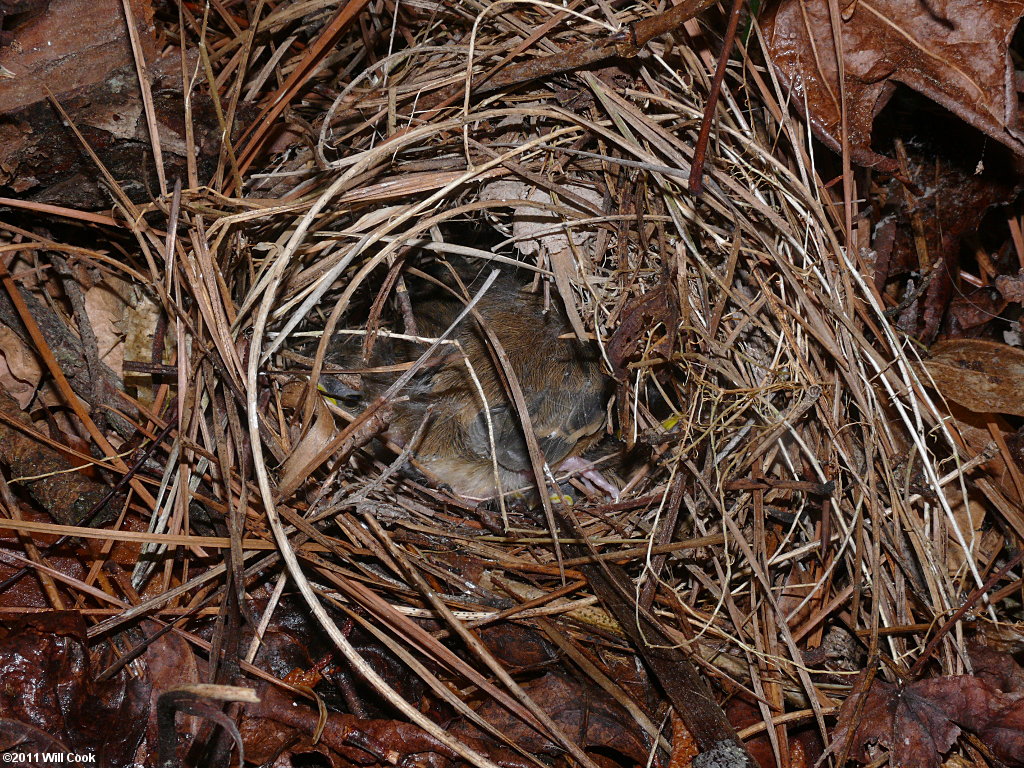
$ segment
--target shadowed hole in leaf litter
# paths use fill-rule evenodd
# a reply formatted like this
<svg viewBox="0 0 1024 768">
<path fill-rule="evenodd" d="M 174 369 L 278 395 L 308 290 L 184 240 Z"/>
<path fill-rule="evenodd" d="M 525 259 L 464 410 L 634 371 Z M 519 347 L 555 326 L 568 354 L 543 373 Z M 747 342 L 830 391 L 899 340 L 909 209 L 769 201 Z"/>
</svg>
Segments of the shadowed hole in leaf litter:
<svg viewBox="0 0 1024 768">
<path fill-rule="evenodd" d="M 913 90 L 900 86 L 877 120 L 873 150 L 897 160 L 911 187 L 896 179 L 877 178 L 871 203 L 876 288 L 890 296 L 894 305 L 888 311 L 901 329 L 928 343 L 945 336 L 980 336 L 1002 340 L 1016 318 L 1017 304 L 1011 304 L 1019 268 L 1004 208 L 1017 197 L 1019 161 L 1009 150 Z"/>
<path fill-rule="evenodd" d="M 1009 180 L 1014 174 L 1015 157 L 1009 149 L 989 138 L 937 103 L 903 84 L 897 84 L 892 97 L 875 118 L 872 149 L 889 157 L 895 157 L 895 142 L 899 140 L 927 149 L 946 164 L 956 166 L 966 174 L 974 174 L 981 164 L 982 172 L 992 174 L 1003 180 Z"/>
</svg>

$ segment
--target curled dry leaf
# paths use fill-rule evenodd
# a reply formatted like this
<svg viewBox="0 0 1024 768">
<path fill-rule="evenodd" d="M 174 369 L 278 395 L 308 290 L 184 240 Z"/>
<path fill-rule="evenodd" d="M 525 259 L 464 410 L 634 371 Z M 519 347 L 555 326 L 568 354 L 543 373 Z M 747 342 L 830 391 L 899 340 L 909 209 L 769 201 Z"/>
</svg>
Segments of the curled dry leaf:
<svg viewBox="0 0 1024 768">
<path fill-rule="evenodd" d="M 568 231 L 572 231 L 572 243 L 581 248 L 593 235 L 593 231 L 576 227 L 570 230 L 564 226 L 564 217 L 546 208 L 556 204 L 576 209 L 580 207 L 569 200 L 563 199 L 555 202 L 547 191 L 519 181 L 499 180 L 486 183 L 481 191 L 480 200 L 530 200 L 539 205 L 516 205 L 513 215 L 513 234 L 517 240 L 516 246 L 523 254 L 530 255 L 541 250 L 548 253 L 569 249 Z M 601 196 L 591 188 L 575 184 L 564 185 L 566 192 L 588 203 L 594 208 L 600 209 L 602 202 Z M 579 215 L 592 215 L 589 211 Z"/>
<path fill-rule="evenodd" d="M 965 331 L 985 326 L 1000 316 L 1007 306 L 1007 302 L 998 291 L 988 286 L 961 291 L 949 301 L 947 311 L 951 333 L 958 336 Z M 942 316 L 938 310 L 937 315 Z"/>
<path fill-rule="evenodd" d="M 1014 70 L 1007 50 L 1017 24 L 1024 11 L 1024 1 L 980 2 L 973 0 L 856 0 L 842 5 L 841 28 L 835 36 L 841 39 L 849 146 L 853 162 L 893 171 L 897 163 L 870 150 L 873 120 L 892 96 L 896 83 L 902 83 L 930 98 L 1018 154 L 1024 154 L 1014 84 Z M 841 146 L 841 111 L 838 67 L 828 3 L 781 0 L 763 21 L 768 53 L 782 82 L 790 89 L 793 104 L 807 116 L 817 136 L 837 152 Z"/>
<path fill-rule="evenodd" d="M 128 307 L 119 290 L 113 289 L 108 284 L 97 284 L 85 291 L 85 304 L 90 324 L 97 341 L 99 357 L 110 366 L 112 370 L 121 376 L 123 369 L 124 351 L 124 334 L 118 327 L 124 320 Z M 117 280 L 124 292 L 128 291 L 127 285 Z"/>
<path fill-rule="evenodd" d="M 294 450 L 289 454 L 282 467 L 279 488 L 282 497 L 290 496 L 308 477 L 308 466 L 330 443 L 336 432 L 334 419 L 321 397 L 316 396 L 313 403 L 314 411 L 312 424 L 304 436 L 296 433 Z M 293 403 L 299 392 L 304 389 L 303 384 L 293 383 L 286 384 L 284 397 L 289 403 Z"/>
<path fill-rule="evenodd" d="M 1024 304 L 1024 270 L 1015 275 L 997 275 L 994 280 L 995 287 L 1006 301 L 1011 302 Z"/>
<path fill-rule="evenodd" d="M 626 376 L 628 364 L 639 360 L 645 356 L 657 355 L 665 359 L 671 359 L 671 352 L 675 347 L 680 312 L 675 293 L 663 282 L 656 288 L 650 289 L 640 297 L 630 300 L 623 310 L 621 321 L 608 344 L 608 353 L 615 376 L 621 380 Z"/>
<path fill-rule="evenodd" d="M 932 350 L 933 356 L 922 364 L 943 397 L 977 413 L 1000 413 L 1024 416 L 1024 351 L 1004 344 L 978 339 L 963 339 L 936 344 Z"/>
<path fill-rule="evenodd" d="M 15 399 L 22 409 L 26 409 L 34 397 L 42 375 L 42 371 L 38 359 L 22 342 L 18 335 L 5 325 L 0 325 L 0 387 Z"/>
</svg>

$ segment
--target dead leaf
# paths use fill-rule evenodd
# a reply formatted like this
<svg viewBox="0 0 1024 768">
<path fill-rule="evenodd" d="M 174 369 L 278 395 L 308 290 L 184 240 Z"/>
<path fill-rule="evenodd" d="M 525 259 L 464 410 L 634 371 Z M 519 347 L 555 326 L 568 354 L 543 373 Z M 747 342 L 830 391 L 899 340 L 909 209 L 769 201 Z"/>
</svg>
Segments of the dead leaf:
<svg viewBox="0 0 1024 768">
<path fill-rule="evenodd" d="M 119 291 L 106 284 L 97 284 L 85 291 L 85 304 L 90 324 L 97 341 L 99 356 L 117 375 L 123 375 L 124 345 L 124 333 L 118 328 L 123 322 L 128 308 Z"/>
<path fill-rule="evenodd" d="M 539 205 L 518 205 L 513 210 L 513 232 L 518 250 L 526 256 L 540 252 L 550 254 L 563 251 L 571 251 L 569 238 L 571 233 L 572 245 L 578 248 L 587 248 L 595 233 L 595 228 L 566 227 L 563 216 L 547 208 L 555 204 L 549 192 L 523 182 L 504 180 L 485 183 L 480 195 L 481 200 L 519 199 L 533 201 Z M 599 211 L 602 203 L 601 195 L 591 188 L 569 183 L 563 187 L 569 194 L 579 198 Z M 565 199 L 560 199 L 557 204 L 577 209 L 581 207 Z M 591 216 L 591 211 L 583 211 L 580 216 Z"/>
<path fill-rule="evenodd" d="M 1015 275 L 997 275 L 994 280 L 995 286 L 1005 300 L 1009 302 L 1024 304 L 1024 270 Z"/>
<path fill-rule="evenodd" d="M 124 299 L 124 307 L 122 315 L 114 324 L 114 330 L 123 335 L 124 342 L 121 347 L 122 365 L 124 360 L 148 363 L 153 362 L 154 341 L 162 311 L 161 306 L 136 286 L 124 285 L 123 293 L 119 288 L 119 281 L 115 281 L 112 288 Z M 125 377 L 135 387 L 137 395 L 146 400 L 152 401 L 155 396 L 155 387 L 152 377 L 144 374 L 131 373 Z M 175 333 L 164 333 L 163 342 L 163 359 L 157 362 L 168 364 L 174 362 Z M 115 371 L 122 371 L 111 363 Z"/>
<path fill-rule="evenodd" d="M 900 82 L 926 96 L 1017 153 L 1024 154 L 1009 46 L 1018 21 L 1024 13 L 1024 0 L 979 3 L 974 0 L 857 0 L 842 5 L 841 37 L 848 134 L 852 161 L 894 172 L 897 163 L 871 150 L 872 123 Z M 828 3 L 783 0 L 762 20 L 768 53 L 795 106 L 807 116 L 817 136 L 837 152 L 841 147 L 840 87 Z"/>
<path fill-rule="evenodd" d="M 13 397 L 22 409 L 26 409 L 34 397 L 43 374 L 37 357 L 24 345 L 19 337 L 11 329 L 4 325 L 0 325 L 0 387 Z"/>
<path fill-rule="evenodd" d="M 160 694 L 170 689 L 200 682 L 200 674 L 195 654 L 186 640 L 173 632 L 161 636 L 149 643 L 144 655 L 150 688 L 150 711 L 146 729 L 146 736 L 149 746 L 158 744 L 159 724 L 157 714 L 157 705 Z M 175 719 L 180 742 L 190 742 L 198 732 L 201 722 L 198 718 L 181 716 Z M 147 619 L 144 623 L 144 630 L 147 635 L 157 634 L 161 625 Z"/>
<path fill-rule="evenodd" d="M 282 498 L 288 497 L 308 478 L 306 466 L 325 449 L 337 432 L 334 420 L 322 397 L 317 395 L 314 399 L 314 412 L 312 425 L 305 435 L 295 435 L 299 438 L 293 450 L 282 465 L 279 489 Z M 287 396 L 291 398 L 295 397 L 295 392 L 300 390 L 305 386 L 293 382 L 285 386 L 290 390 Z"/>
<path fill-rule="evenodd" d="M 932 349 L 932 357 L 924 363 L 924 367 L 943 397 L 976 413 L 1000 413 L 1024 416 L 1024 350 L 999 343 L 980 339 L 963 339 L 936 344 Z"/>
<path fill-rule="evenodd" d="M 131 677 L 123 671 L 107 681 L 97 683 L 86 639 L 86 626 L 81 614 L 73 611 L 53 611 L 6 619 L 0 629 L 0 669 L 4 682 L 0 697 L 0 717 L 45 732 L 82 756 L 81 762 L 102 765 L 130 765 L 145 730 L 149 708 L 149 683 L 140 679 Z"/>
<path fill-rule="evenodd" d="M 1007 766 L 1024 766 L 1024 716 L 1024 697 L 1008 704 L 1005 708 L 999 711 L 988 727 L 979 733 L 979 737 Z"/>
<path fill-rule="evenodd" d="M 523 689 L 548 712 L 565 735 L 576 740 L 586 749 L 598 748 L 607 753 L 617 753 L 633 763 L 644 764 L 648 756 L 648 746 L 641 732 L 626 710 L 617 702 L 594 686 L 556 672 L 550 672 L 538 678 L 522 684 Z M 483 703 L 477 712 L 521 748 L 530 753 L 541 755 L 556 755 L 562 752 L 561 747 L 514 716 L 492 699 Z M 476 728 L 464 722 L 452 727 L 456 733 L 464 726 L 472 734 Z"/>
<path fill-rule="evenodd" d="M 1024 670 L 1011 654 L 1020 650 L 1020 630 L 1012 625 L 984 626 L 984 631 L 975 636 L 968 645 L 968 652 L 975 675 L 991 684 L 995 688 L 1005 693 L 1018 694 L 1024 693 Z"/>
<path fill-rule="evenodd" d="M 613 334 L 607 346 L 607 350 L 615 376 L 621 381 L 626 377 L 628 363 L 660 355 L 665 360 L 671 359 L 671 350 L 675 349 L 676 333 L 680 313 L 675 293 L 668 288 L 665 280 L 656 287 L 648 290 L 640 296 L 631 298 L 623 309 L 619 326 Z"/>
<path fill-rule="evenodd" d="M 1008 304 L 1006 300 L 996 289 L 986 286 L 962 291 L 959 295 L 955 295 L 949 303 L 947 311 L 951 335 L 960 335 L 965 331 L 981 327 L 992 322 L 993 318 L 998 318 Z"/>
<path fill-rule="evenodd" d="M 970 676 L 959 676 L 918 681 L 903 687 L 875 679 L 867 693 L 850 696 L 842 707 L 834 735 L 837 745 L 850 738 L 850 756 L 866 763 L 874 759 L 870 746 L 875 745 L 890 752 L 890 763 L 893 767 L 938 768 L 942 763 L 942 755 L 950 749 L 959 737 L 961 729 L 954 721 L 949 699 L 966 698 L 973 692 L 976 698 L 987 701 L 992 692 L 988 685 Z M 859 720 L 853 721 L 859 710 Z"/>
<path fill-rule="evenodd" d="M 977 676 L 968 675 L 948 676 L 917 681 L 903 686 L 890 684 L 876 679 L 866 693 L 853 695 L 843 704 L 835 731 L 833 748 L 849 740 L 850 756 L 868 763 L 874 758 L 871 747 L 876 746 L 889 751 L 889 764 L 895 768 L 938 768 L 942 763 L 942 755 L 952 747 L 963 729 L 974 732 L 1000 760 L 1011 766 L 1024 766 L 1024 700 L 1017 689 L 1000 690 L 1001 679 L 983 672 Z M 993 663 L 992 654 L 985 658 L 972 651 L 972 658 L 984 665 Z M 1003 655 L 1002 666 L 1017 666 L 1011 657 Z"/>
</svg>

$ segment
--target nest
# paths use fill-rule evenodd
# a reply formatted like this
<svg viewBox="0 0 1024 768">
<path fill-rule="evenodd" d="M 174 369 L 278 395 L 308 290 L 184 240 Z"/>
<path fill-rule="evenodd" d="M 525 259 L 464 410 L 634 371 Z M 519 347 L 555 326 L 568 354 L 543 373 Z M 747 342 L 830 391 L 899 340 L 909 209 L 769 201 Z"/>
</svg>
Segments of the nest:
<svg viewBox="0 0 1024 768">
<path fill-rule="evenodd" d="M 89 630 L 105 638 L 186 594 L 194 612 L 234 595 L 231 610 L 265 627 L 282 599 L 314 619 L 394 712 L 455 743 L 463 760 L 522 761 L 500 732 L 531 753 L 571 749 L 553 736 L 537 747 L 508 723 L 485 735 L 492 699 L 519 713 L 600 690 L 630 714 L 625 745 L 580 727 L 580 742 L 601 765 L 666 760 L 665 701 L 642 670 L 616 620 L 596 601 L 573 548 L 585 534 L 589 554 L 617 565 L 667 638 L 698 660 L 716 687 L 750 703 L 750 735 L 762 732 L 780 761 L 800 728 L 823 735 L 868 657 L 921 655 L 930 635 L 984 579 L 1000 543 L 977 522 L 1003 513 L 968 489 L 965 476 L 982 461 L 964 453 L 927 386 L 913 346 L 895 332 L 859 254 L 846 250 L 842 199 L 820 178 L 801 126 L 758 59 L 756 28 L 726 71 L 699 198 L 686 190 L 715 62 L 696 24 L 657 39 L 628 61 L 494 87 L 490 80 L 534 46 L 545 54 L 605 37 L 641 15 L 504 4 L 484 7 L 412 2 L 402 12 L 421 25 L 415 37 L 392 36 L 377 15 L 344 31 L 305 95 L 272 137 L 279 152 L 256 173 L 252 154 L 226 152 L 210 188 L 188 183 L 144 209 L 119 203 L 135 234 L 125 270 L 108 258 L 101 269 L 143 293 L 166 324 L 166 344 L 132 374 L 138 409 L 126 417 L 151 437 L 164 433 L 142 470 L 154 481 L 132 503 L 152 535 L 132 573 L 140 602 Z M 619 500 L 581 492 L 573 506 L 575 532 L 553 530 L 546 518 L 512 514 L 497 528 L 484 508 L 401 471 L 411 456 L 366 452 L 383 425 L 356 412 L 344 416 L 316 390 L 329 338 L 341 332 L 376 334 L 399 323 L 396 288 L 434 260 L 455 257 L 484 270 L 520 268 L 567 313 L 575 333 L 596 343 L 615 388 L 609 432 L 591 457 L 623 487 Z M 349 636 L 352 627 L 426 683 L 424 695 L 477 725 L 447 734 L 395 680 L 362 659 Z M 556 648 L 562 686 L 495 650 L 492 638 L 511 627 Z M 226 534 L 231 545 L 176 565 L 165 533 L 188 544 L 197 528 Z M 936 672 L 962 670 L 958 628 L 927 653 Z M 268 17 L 265 43 L 303 32 L 277 10 Z M 256 57 L 244 82 L 249 93 L 268 92 L 266 59 Z M 210 49 L 240 50 L 229 29 L 212 24 Z M 291 54 L 276 65 L 285 77 L 305 64 Z M 978 605 L 978 618 L 996 618 L 995 608 Z"/>
</svg>

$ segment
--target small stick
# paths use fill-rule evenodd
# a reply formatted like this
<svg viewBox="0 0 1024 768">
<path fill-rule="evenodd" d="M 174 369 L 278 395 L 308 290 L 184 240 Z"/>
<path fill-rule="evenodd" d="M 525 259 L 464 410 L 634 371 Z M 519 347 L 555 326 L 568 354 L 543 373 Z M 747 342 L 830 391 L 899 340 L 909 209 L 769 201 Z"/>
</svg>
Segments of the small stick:
<svg viewBox="0 0 1024 768">
<path fill-rule="evenodd" d="M 684 0 L 678 5 L 664 13 L 642 19 L 627 25 L 616 33 L 597 41 L 578 44 L 567 48 L 559 53 L 523 62 L 509 67 L 474 89 L 479 94 L 488 93 L 532 80 L 582 68 L 616 56 L 627 58 L 635 57 L 652 39 L 675 29 L 711 6 L 716 0 Z"/>
<path fill-rule="evenodd" d="M 742 0 L 733 0 L 729 21 L 705 108 L 697 143 L 695 149 L 688 186 L 690 192 L 697 197 L 703 193 L 703 180 L 705 160 L 710 131 L 730 54 L 734 44 L 742 4 Z"/>
<path fill-rule="evenodd" d="M 939 630 L 927 645 L 908 673 L 909 679 L 914 679 L 922 672 L 924 665 L 934 652 L 943 638 L 953 627 L 988 591 L 1012 569 L 1024 561 L 1024 549 L 1022 549 L 999 571 L 988 579 L 984 584 L 974 590 Z"/>
</svg>

